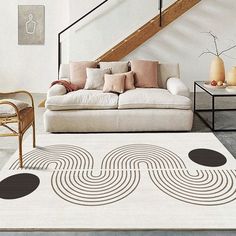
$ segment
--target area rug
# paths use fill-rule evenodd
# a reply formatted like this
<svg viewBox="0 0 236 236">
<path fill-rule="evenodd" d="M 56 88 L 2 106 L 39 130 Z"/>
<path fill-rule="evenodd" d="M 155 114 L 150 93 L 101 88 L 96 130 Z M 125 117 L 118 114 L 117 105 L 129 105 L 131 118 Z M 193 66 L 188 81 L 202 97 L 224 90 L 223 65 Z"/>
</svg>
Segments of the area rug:
<svg viewBox="0 0 236 236">
<path fill-rule="evenodd" d="M 32 149 L 30 136 L 24 143 L 24 169 L 20 170 L 16 152 L 0 173 L 0 230 L 131 230 L 212 229 L 236 229 L 236 160 L 212 133 L 161 133 L 159 134 L 54 134 L 37 136 L 37 149 Z"/>
</svg>

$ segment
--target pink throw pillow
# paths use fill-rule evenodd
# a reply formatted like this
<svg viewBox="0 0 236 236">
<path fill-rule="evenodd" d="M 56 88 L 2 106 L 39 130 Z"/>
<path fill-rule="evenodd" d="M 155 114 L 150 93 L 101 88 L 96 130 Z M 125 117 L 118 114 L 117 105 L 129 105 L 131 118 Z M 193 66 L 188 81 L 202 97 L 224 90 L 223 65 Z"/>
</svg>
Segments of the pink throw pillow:
<svg viewBox="0 0 236 236">
<path fill-rule="evenodd" d="M 135 82 L 134 79 L 134 72 L 132 71 L 124 73 L 120 73 L 117 75 L 125 75 L 125 82 L 124 89 L 126 90 L 130 90 L 135 89 L 134 82 Z"/>
<path fill-rule="evenodd" d="M 86 81 L 87 76 L 86 73 L 86 68 L 96 68 L 98 63 L 94 61 L 81 61 L 79 62 L 71 62 L 70 65 L 70 79 L 71 83 L 75 84 L 77 87 L 77 89 L 80 89 L 84 88 Z"/>
<path fill-rule="evenodd" d="M 108 75 L 110 74 L 105 74 L 105 81 L 103 89 L 103 92 L 109 92 L 122 93 L 124 92 L 125 80 L 126 76 L 123 74 L 116 74 Z"/>
<path fill-rule="evenodd" d="M 158 73 L 158 63 L 159 62 L 155 61 L 136 60 L 132 61 L 131 62 L 131 70 L 136 74 L 134 75 L 135 81 L 135 87 L 148 88 L 157 88 L 158 86 L 158 77 L 157 79 Z"/>
</svg>

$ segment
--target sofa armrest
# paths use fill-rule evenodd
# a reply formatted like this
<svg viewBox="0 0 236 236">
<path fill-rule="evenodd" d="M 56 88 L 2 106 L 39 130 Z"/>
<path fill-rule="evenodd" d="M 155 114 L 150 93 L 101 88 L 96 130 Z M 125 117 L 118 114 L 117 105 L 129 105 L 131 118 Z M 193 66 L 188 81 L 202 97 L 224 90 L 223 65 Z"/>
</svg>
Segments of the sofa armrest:
<svg viewBox="0 0 236 236">
<path fill-rule="evenodd" d="M 63 85 L 57 84 L 53 85 L 52 88 L 51 86 L 47 92 L 47 98 L 54 96 L 56 96 L 63 95 L 67 93 L 66 89 Z"/>
<path fill-rule="evenodd" d="M 176 95 L 184 96 L 186 97 L 190 97 L 190 93 L 189 88 L 185 85 L 181 79 L 174 77 L 167 79 L 167 88 L 171 94 Z"/>
</svg>

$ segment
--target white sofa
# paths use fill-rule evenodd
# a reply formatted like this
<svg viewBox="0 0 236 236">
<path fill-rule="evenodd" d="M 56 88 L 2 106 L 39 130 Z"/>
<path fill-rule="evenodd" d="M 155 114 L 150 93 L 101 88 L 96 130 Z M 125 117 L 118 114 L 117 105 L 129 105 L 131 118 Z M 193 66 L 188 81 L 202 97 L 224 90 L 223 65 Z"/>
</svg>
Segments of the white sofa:
<svg viewBox="0 0 236 236">
<path fill-rule="evenodd" d="M 191 101 L 189 97 L 189 90 L 180 79 L 179 64 L 158 64 L 159 69 L 158 80 L 159 88 L 137 88 L 133 90 L 129 90 L 119 95 L 112 93 L 104 93 L 99 90 L 85 90 L 83 89 L 66 94 L 65 88 L 61 85 L 55 85 L 49 89 L 47 99 L 45 105 L 47 110 L 44 115 L 44 122 L 46 131 L 51 132 L 131 132 L 154 131 L 191 131 L 193 120 L 193 113 L 191 107 Z M 61 65 L 59 78 L 69 80 L 69 65 Z"/>
</svg>

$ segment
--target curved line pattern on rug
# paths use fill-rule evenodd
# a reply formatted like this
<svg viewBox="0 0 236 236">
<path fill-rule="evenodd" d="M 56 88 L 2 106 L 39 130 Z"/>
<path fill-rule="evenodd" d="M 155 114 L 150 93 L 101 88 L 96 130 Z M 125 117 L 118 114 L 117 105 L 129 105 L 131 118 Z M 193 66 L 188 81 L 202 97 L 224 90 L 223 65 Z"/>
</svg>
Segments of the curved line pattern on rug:
<svg viewBox="0 0 236 236">
<path fill-rule="evenodd" d="M 97 206 L 109 204 L 119 201 L 131 194 L 139 184 L 142 170 L 139 164 L 144 163 L 147 167 L 150 178 L 157 188 L 168 195 L 183 202 L 193 204 L 205 206 L 214 206 L 228 203 L 236 199 L 236 177 L 235 170 L 212 169 L 202 170 L 196 170 L 194 174 L 190 173 L 182 159 L 172 152 L 164 148 L 158 146 L 146 144 L 132 144 L 117 148 L 108 153 L 102 161 L 100 172 L 98 175 L 94 175 L 94 160 L 91 154 L 86 150 L 76 146 L 68 145 L 54 145 L 36 149 L 28 153 L 24 157 L 24 161 L 26 168 L 33 169 L 47 169 L 51 166 L 54 165 L 51 181 L 52 188 L 57 195 L 63 199 L 71 203 L 86 206 Z M 19 169 L 18 161 L 15 161 L 9 169 Z"/>
</svg>

